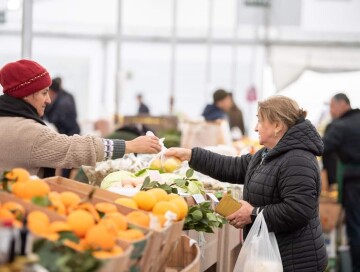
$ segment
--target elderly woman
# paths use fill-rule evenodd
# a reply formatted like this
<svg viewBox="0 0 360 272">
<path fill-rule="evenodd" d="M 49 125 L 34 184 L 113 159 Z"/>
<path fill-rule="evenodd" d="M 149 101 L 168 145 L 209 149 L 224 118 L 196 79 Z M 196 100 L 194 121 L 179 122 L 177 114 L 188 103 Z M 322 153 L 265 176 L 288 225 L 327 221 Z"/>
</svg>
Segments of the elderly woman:
<svg viewBox="0 0 360 272">
<path fill-rule="evenodd" d="M 238 228 L 244 228 L 245 237 L 258 213 L 262 211 L 269 230 L 275 233 L 281 255 L 284 271 L 324 271 L 327 265 L 327 255 L 319 217 L 320 176 L 318 163 L 316 157 L 323 153 L 323 143 L 315 128 L 309 121 L 305 120 L 306 112 L 299 108 L 298 104 L 290 98 L 279 96 L 274 96 L 258 104 L 258 122 L 255 129 L 259 134 L 259 143 L 265 146 L 253 156 L 249 154 L 239 157 L 230 157 L 216 154 L 200 148 L 187 149 L 177 148 L 170 149 L 166 155 L 175 156 L 182 160 L 188 160 L 192 168 L 216 179 L 226 182 L 244 184 L 244 200 L 240 209 L 227 218 L 232 225 Z"/>
<path fill-rule="evenodd" d="M 141 136 L 131 141 L 103 139 L 95 136 L 81 136 L 77 135 L 71 136 L 60 134 L 47 127 L 41 118 L 44 114 L 45 107 L 51 103 L 49 95 L 49 87 L 51 83 L 51 79 L 47 70 L 39 64 L 30 60 L 21 60 L 6 64 L 0 71 L 0 83 L 3 88 L 4 95 L 0 96 L 0 171 L 8 170 L 17 167 L 25 168 L 32 174 L 42 177 L 51 176 L 55 173 L 54 168 L 76 168 L 82 165 L 94 165 L 99 161 L 120 158 L 126 153 L 158 153 L 161 149 L 157 137 Z"/>
</svg>

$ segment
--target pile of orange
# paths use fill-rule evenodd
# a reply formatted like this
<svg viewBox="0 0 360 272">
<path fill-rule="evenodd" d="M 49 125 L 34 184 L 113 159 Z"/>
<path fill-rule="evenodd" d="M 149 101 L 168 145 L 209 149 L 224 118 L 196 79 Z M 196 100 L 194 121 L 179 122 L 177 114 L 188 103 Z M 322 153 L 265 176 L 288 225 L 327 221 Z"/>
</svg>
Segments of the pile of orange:
<svg viewBox="0 0 360 272">
<path fill-rule="evenodd" d="M 50 204 L 47 208 L 56 212 L 65 218 L 62 220 L 51 222 L 50 218 L 45 212 L 38 210 L 30 212 L 27 216 L 27 225 L 30 231 L 37 236 L 46 238 L 55 241 L 60 237 L 59 233 L 65 231 L 72 231 L 79 239 L 78 243 L 65 239 L 64 244 L 76 250 L 80 251 L 89 249 L 93 251 L 93 255 L 98 258 L 106 258 L 121 254 L 124 250 L 117 245 L 117 239 L 121 239 L 132 241 L 144 238 L 144 234 L 141 230 L 128 228 L 129 217 L 119 213 L 116 205 L 108 202 L 101 202 L 94 204 L 86 200 L 82 200 L 78 194 L 68 191 L 61 192 L 51 191 L 49 186 L 45 181 L 38 179 L 34 180 L 30 178 L 30 174 L 24 169 L 16 168 L 6 173 L 6 178 L 10 180 L 10 189 L 14 195 L 26 201 L 30 201 L 35 197 L 43 197 L 48 199 Z M 15 202 L 0 203 L 0 221 L 9 220 L 20 223 L 26 216 L 24 207 Z M 138 222 L 144 222 L 144 217 L 149 215 L 145 214 L 137 218 Z M 149 224 L 145 221 L 142 225 Z"/>
<path fill-rule="evenodd" d="M 8 224 L 17 227 L 21 227 L 22 225 L 22 221 L 24 218 L 25 214 L 25 210 L 23 206 L 13 201 L 9 201 L 0 205 L 0 223 Z"/>
<path fill-rule="evenodd" d="M 168 218 L 175 218 L 175 220 L 181 220 L 185 218 L 187 214 L 188 210 L 188 206 L 186 202 L 183 198 L 176 194 L 169 194 L 164 190 L 160 188 L 154 188 L 147 191 L 140 191 L 131 198 L 120 198 L 114 201 L 115 203 L 129 207 L 134 209 L 138 209 L 150 212 L 156 217 L 162 227 Z M 149 215 L 143 212 L 139 211 L 132 211 L 127 216 L 128 222 L 145 227 L 149 227 L 151 219 Z M 168 214 L 168 213 L 172 213 L 172 216 Z"/>
</svg>

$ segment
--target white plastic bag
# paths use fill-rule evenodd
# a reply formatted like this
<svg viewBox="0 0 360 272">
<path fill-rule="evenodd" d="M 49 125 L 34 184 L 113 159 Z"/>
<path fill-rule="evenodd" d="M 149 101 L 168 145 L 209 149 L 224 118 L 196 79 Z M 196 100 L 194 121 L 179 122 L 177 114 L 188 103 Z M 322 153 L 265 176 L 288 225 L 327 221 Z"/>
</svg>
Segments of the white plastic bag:
<svg viewBox="0 0 360 272">
<path fill-rule="evenodd" d="M 282 262 L 276 238 L 274 233 L 269 233 L 262 211 L 257 217 L 243 245 L 237 260 L 234 270 L 234 272 L 283 272 Z"/>
<path fill-rule="evenodd" d="M 165 156 L 167 149 L 163 144 L 164 138 L 161 138 L 160 140 L 159 138 L 159 142 L 162 147 L 161 151 L 150 161 L 149 165 L 149 169 L 154 170 L 158 170 L 162 172 L 168 173 L 172 173 L 180 168 L 182 163 L 180 160 L 174 157 L 169 157 Z M 151 134 L 147 132 L 146 135 L 151 135 Z"/>
</svg>

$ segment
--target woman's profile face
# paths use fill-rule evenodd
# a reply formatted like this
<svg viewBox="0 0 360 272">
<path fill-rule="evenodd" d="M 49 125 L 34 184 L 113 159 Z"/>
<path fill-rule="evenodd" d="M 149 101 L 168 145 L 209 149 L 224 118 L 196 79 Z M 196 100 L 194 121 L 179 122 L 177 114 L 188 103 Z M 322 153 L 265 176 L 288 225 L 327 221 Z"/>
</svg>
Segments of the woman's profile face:
<svg viewBox="0 0 360 272">
<path fill-rule="evenodd" d="M 45 109 L 47 105 L 51 103 L 51 100 L 49 94 L 49 88 L 45 88 L 45 89 L 39 91 L 24 98 L 25 101 L 30 104 L 36 109 L 39 116 L 42 117 L 44 114 Z"/>
<path fill-rule="evenodd" d="M 276 125 L 271 123 L 265 118 L 261 117 L 260 113 L 258 113 L 257 118 L 258 116 L 258 121 L 255 130 L 259 135 L 259 143 L 267 148 L 272 149 L 277 143 L 278 139 L 275 135 L 275 131 Z"/>
</svg>

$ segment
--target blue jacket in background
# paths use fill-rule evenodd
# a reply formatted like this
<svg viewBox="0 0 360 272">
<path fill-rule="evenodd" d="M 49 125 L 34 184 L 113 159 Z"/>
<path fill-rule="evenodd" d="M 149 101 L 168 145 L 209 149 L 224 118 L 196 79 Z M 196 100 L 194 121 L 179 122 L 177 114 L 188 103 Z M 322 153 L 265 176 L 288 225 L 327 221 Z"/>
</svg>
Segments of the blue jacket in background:
<svg viewBox="0 0 360 272">
<path fill-rule="evenodd" d="M 227 116 L 225 112 L 213 104 L 208 104 L 205 108 L 202 114 L 203 117 L 208 121 L 214 121 L 218 119 L 227 119 Z"/>
</svg>

